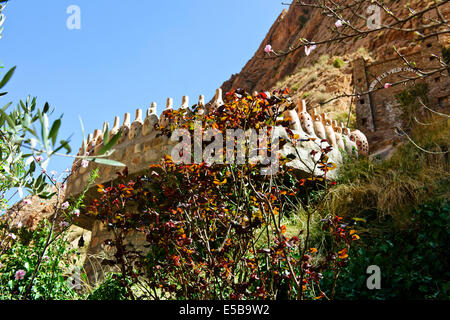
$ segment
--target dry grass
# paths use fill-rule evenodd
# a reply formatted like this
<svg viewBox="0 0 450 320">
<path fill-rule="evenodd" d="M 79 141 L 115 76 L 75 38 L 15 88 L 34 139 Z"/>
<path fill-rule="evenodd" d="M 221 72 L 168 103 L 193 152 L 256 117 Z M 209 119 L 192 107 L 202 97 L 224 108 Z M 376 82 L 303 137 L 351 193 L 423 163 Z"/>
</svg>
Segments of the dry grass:
<svg viewBox="0 0 450 320">
<path fill-rule="evenodd" d="M 298 66 L 295 72 L 277 83 L 274 89 L 290 88 L 292 93 L 292 98 L 295 100 L 305 99 L 309 108 L 317 108 L 318 112 L 327 112 L 331 118 L 346 123 L 351 99 L 347 97 L 335 100 L 325 105 L 319 105 L 345 92 L 352 92 L 353 88 L 351 84 L 352 78 L 352 61 L 363 56 L 368 62 L 373 61 L 366 49 L 361 48 L 356 52 L 343 56 L 335 56 L 323 55 L 313 64 L 305 66 Z M 355 129 L 355 116 L 353 111 L 351 116 L 350 127 Z"/>
<path fill-rule="evenodd" d="M 323 209 L 348 218 L 361 217 L 375 213 L 379 219 L 389 214 L 400 227 L 408 225 L 409 211 L 416 206 L 430 199 L 442 197 L 449 199 L 450 189 L 449 154 L 431 154 L 421 151 L 411 143 L 407 142 L 399 146 L 392 158 L 384 162 L 378 164 L 366 159 L 347 162 L 341 170 L 340 184 L 332 190 L 330 200 L 325 204 Z M 436 119 L 435 125 L 426 128 L 422 127 L 414 129 L 410 136 L 416 143 L 427 150 L 440 152 L 449 150 L 449 139 L 450 129 L 442 119 Z"/>
<path fill-rule="evenodd" d="M 290 88 L 292 93 L 292 98 L 295 100 L 305 99 L 309 108 L 315 108 L 319 107 L 318 112 L 328 112 L 331 118 L 335 118 L 334 116 L 348 111 L 350 103 L 350 98 L 344 98 L 319 106 L 325 102 L 329 101 L 334 97 L 343 93 L 351 91 L 352 66 L 350 62 L 357 56 L 347 57 L 331 57 L 327 55 L 323 55 L 313 64 L 302 68 L 298 68 L 293 74 L 285 78 L 277 83 L 275 89 Z M 334 65 L 336 61 L 340 61 L 340 68 L 336 68 Z"/>
<path fill-rule="evenodd" d="M 348 112 L 337 112 L 339 113 L 335 113 L 330 117 L 333 119 L 338 121 L 339 122 L 343 122 L 347 127 L 347 123 L 349 115 Z M 350 115 L 350 119 L 348 127 L 351 128 L 356 128 L 356 117 L 355 106 L 353 106 L 352 111 Z"/>
</svg>

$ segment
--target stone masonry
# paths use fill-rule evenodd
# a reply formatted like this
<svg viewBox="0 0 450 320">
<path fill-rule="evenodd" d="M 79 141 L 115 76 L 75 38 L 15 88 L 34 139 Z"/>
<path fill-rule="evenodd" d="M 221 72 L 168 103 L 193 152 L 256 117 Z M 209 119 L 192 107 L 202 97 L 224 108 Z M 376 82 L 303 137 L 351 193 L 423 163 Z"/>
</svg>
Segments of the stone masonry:
<svg viewBox="0 0 450 320">
<path fill-rule="evenodd" d="M 416 73 L 403 62 L 402 58 L 398 57 L 368 65 L 362 58 L 353 63 L 353 77 L 356 93 L 363 93 L 378 90 L 368 94 L 362 95 L 356 99 L 356 110 L 357 126 L 367 137 L 372 151 L 380 150 L 399 139 L 395 131 L 395 127 L 401 126 L 401 113 L 396 95 L 413 85 L 412 81 L 385 89 L 384 84 L 403 81 L 408 77 L 417 77 Z M 425 82 L 429 85 L 428 102 L 429 106 L 437 110 L 444 110 L 449 107 L 450 90 L 448 73 L 444 74 L 437 73 L 422 80 L 417 80 L 416 83 Z M 430 39 L 421 45 L 421 50 L 403 54 L 410 63 L 416 63 L 418 67 L 428 71 L 439 67 L 439 60 L 433 55 L 441 53 L 442 49 L 437 39 Z"/>
</svg>

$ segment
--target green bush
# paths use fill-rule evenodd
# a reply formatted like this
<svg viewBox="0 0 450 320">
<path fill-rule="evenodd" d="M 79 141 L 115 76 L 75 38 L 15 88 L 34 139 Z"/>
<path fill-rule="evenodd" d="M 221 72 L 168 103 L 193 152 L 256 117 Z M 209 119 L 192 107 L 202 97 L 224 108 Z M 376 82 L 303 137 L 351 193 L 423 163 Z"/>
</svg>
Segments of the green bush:
<svg viewBox="0 0 450 320">
<path fill-rule="evenodd" d="M 402 112 L 402 118 L 408 128 L 415 126 L 415 120 L 418 115 L 418 111 L 422 109 L 420 101 L 425 104 L 428 104 L 428 97 L 429 87 L 427 83 L 419 83 L 415 85 L 408 88 L 396 95 L 396 99 L 397 99 L 400 105 L 399 107 Z"/>
<path fill-rule="evenodd" d="M 411 216 L 411 223 L 408 229 L 398 232 L 386 232 L 380 236 L 367 235 L 361 237 L 361 243 L 350 250 L 350 257 L 348 266 L 341 273 L 337 281 L 335 299 L 450 299 L 450 267 L 448 257 L 450 253 L 448 246 L 450 238 L 450 204 L 444 200 L 426 203 L 416 209 Z M 369 265 L 378 265 L 381 270 L 381 290 L 369 290 L 366 285 L 366 281 L 369 276 L 366 272 Z M 372 225 L 370 229 L 390 229 L 391 218 L 387 216 L 382 222 Z M 332 284 L 325 273 L 323 287 L 331 290 Z"/>
<path fill-rule="evenodd" d="M 127 300 L 127 289 L 121 284 L 121 280 L 115 275 L 108 275 L 105 281 L 98 286 L 88 297 L 87 300 Z"/>
<path fill-rule="evenodd" d="M 74 299 L 78 296 L 67 280 L 66 271 L 68 265 L 63 263 L 65 257 L 70 253 L 64 237 L 60 237 L 53 242 L 47 249 L 35 278 L 29 294 L 25 297 L 25 292 L 30 283 L 34 271 L 37 267 L 40 255 L 43 251 L 50 228 L 50 223 L 44 221 L 33 232 L 24 228 L 20 228 L 10 229 L 7 224 L 0 225 L 0 232 L 6 231 L 15 233 L 17 238 L 12 244 L 10 248 L 3 253 L 0 257 L 0 299 L 11 300 L 24 299 L 24 298 L 35 300 Z M 21 277 L 17 277 L 17 272 L 25 273 Z"/>
</svg>

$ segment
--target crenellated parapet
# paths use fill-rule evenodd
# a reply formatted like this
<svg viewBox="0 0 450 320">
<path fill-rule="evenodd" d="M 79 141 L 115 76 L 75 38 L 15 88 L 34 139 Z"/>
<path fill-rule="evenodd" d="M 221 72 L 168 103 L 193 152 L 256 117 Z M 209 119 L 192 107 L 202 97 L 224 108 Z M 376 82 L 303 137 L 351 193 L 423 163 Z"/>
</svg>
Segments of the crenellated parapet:
<svg viewBox="0 0 450 320">
<path fill-rule="evenodd" d="M 122 123 L 119 117 L 115 117 L 114 124 L 109 131 L 111 137 L 121 131 L 121 136 L 114 147 L 114 151 L 108 159 L 119 161 L 127 166 L 130 175 L 144 171 L 152 164 L 158 164 L 166 155 L 170 155 L 173 147 L 178 143 L 162 133 L 161 128 L 166 128 L 171 125 L 170 111 L 174 109 L 174 100 L 168 97 L 165 109 L 158 118 L 156 111 L 157 104 L 153 102 L 148 110 L 137 109 L 133 122 L 130 113 L 126 113 Z M 355 149 L 361 154 L 368 155 L 368 146 L 366 137 L 358 130 L 353 131 L 343 125 L 331 120 L 327 114 L 319 114 L 313 109 L 311 115 L 307 110 L 306 102 L 302 99 L 295 109 L 285 111 L 281 117 L 284 123 L 288 122 L 287 127 L 279 126 L 275 127 L 280 136 L 287 136 L 287 129 L 300 136 L 302 140 L 296 147 L 295 153 L 301 157 L 302 161 L 297 159 L 292 161 L 291 165 L 301 170 L 307 171 L 304 166 L 309 160 L 312 165 L 311 150 L 318 150 L 325 145 L 329 145 L 334 148 L 329 155 L 331 160 L 338 165 L 342 162 L 342 152 L 353 153 Z M 72 196 L 80 194 L 88 182 L 93 169 L 98 169 L 99 177 L 94 183 L 103 184 L 117 179 L 117 172 L 124 168 L 90 162 L 86 167 L 86 163 L 77 158 L 72 167 L 72 172 L 67 185 L 67 195 Z M 183 96 L 179 109 L 185 109 L 185 113 L 189 114 L 193 112 L 197 115 L 203 115 L 224 105 L 222 90 L 218 88 L 214 100 L 206 105 L 204 96 L 200 95 L 194 112 L 189 106 L 189 97 Z M 103 134 L 109 127 L 109 123 L 104 123 L 102 130 L 96 130 L 89 136 L 77 155 L 94 157 L 100 153 L 104 145 Z M 293 144 L 288 144 L 279 152 L 283 154 L 292 153 Z M 307 138 L 314 138 L 309 142 Z"/>
</svg>

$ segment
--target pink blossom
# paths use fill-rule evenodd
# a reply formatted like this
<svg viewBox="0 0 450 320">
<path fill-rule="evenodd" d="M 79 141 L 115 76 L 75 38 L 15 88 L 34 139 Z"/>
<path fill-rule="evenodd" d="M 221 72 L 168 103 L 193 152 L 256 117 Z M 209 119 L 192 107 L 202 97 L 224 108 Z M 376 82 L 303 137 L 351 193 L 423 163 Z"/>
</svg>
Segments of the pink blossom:
<svg viewBox="0 0 450 320">
<path fill-rule="evenodd" d="M 53 171 L 50 172 L 52 176 L 54 176 L 58 173 L 57 172 L 53 170 Z"/>
<path fill-rule="evenodd" d="M 80 210 L 79 209 L 75 209 L 74 211 L 74 215 L 78 217 L 80 216 Z"/>
<path fill-rule="evenodd" d="M 33 202 L 29 199 L 25 199 L 24 201 L 23 199 L 23 204 L 26 205 L 31 205 L 32 203 Z"/>
<path fill-rule="evenodd" d="M 41 156 L 37 156 L 36 159 L 37 162 L 41 162 L 43 159 L 43 157 Z"/>
<path fill-rule="evenodd" d="M 386 83 L 384 86 L 385 89 L 387 89 L 391 87 L 391 84 L 390 83 Z"/>
<path fill-rule="evenodd" d="M 305 52 L 308 57 L 312 51 L 316 49 L 316 45 L 313 45 L 309 46 L 305 46 Z"/>
<path fill-rule="evenodd" d="M 64 221 L 61 221 L 59 224 L 60 227 L 64 228 L 69 226 L 69 223 Z"/>
<path fill-rule="evenodd" d="M 266 45 L 266 46 L 264 50 L 267 54 L 268 53 L 272 52 L 272 48 L 270 44 Z"/>
<path fill-rule="evenodd" d="M 65 210 L 66 209 L 69 207 L 69 203 L 67 201 L 65 202 L 61 205 L 61 209 Z"/>
<path fill-rule="evenodd" d="M 66 186 L 67 188 L 66 184 L 62 184 L 61 187 L 62 190 L 66 190 Z"/>
<path fill-rule="evenodd" d="M 87 168 L 89 165 L 89 161 L 85 160 L 82 160 L 81 165 L 83 168 Z"/>
<path fill-rule="evenodd" d="M 343 21 L 342 20 L 338 20 L 335 22 L 335 26 L 338 28 L 342 27 L 343 25 Z"/>
<path fill-rule="evenodd" d="M 18 270 L 15 275 L 15 279 L 18 280 L 22 280 L 26 274 L 26 271 L 25 271 L 21 269 L 22 270 Z"/>
</svg>

